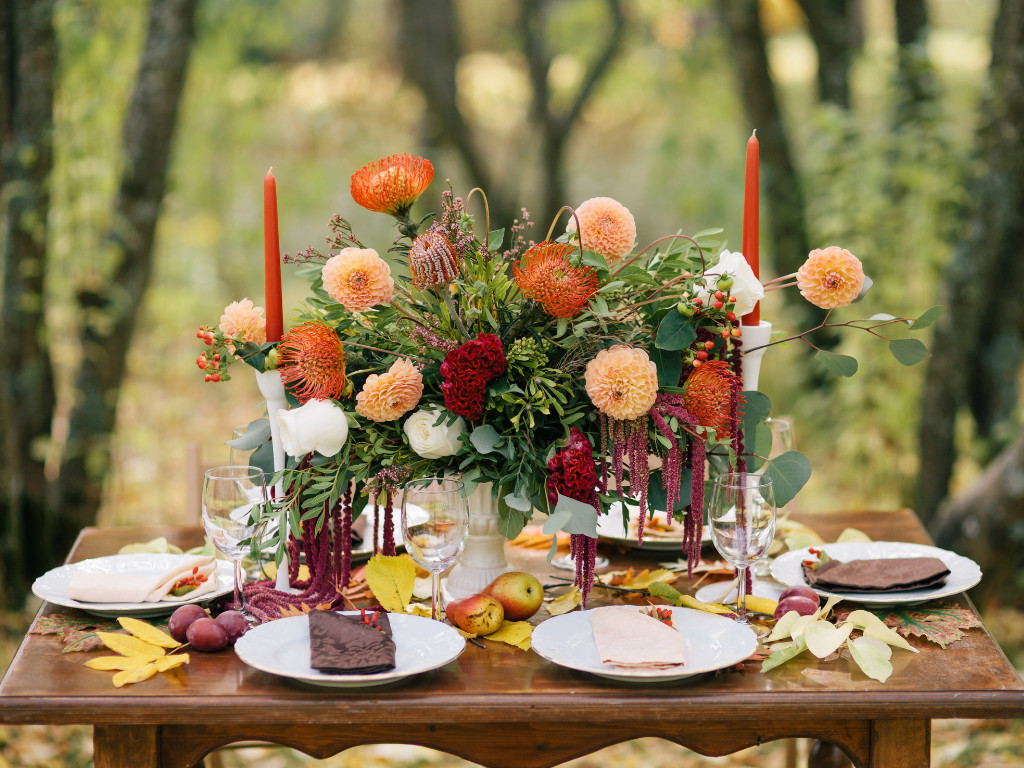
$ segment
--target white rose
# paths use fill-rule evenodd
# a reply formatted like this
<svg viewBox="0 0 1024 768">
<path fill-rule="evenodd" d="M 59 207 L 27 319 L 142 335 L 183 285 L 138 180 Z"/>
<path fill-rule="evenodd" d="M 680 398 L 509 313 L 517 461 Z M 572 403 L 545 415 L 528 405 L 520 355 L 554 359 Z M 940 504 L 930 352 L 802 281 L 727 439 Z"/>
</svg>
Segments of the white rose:
<svg viewBox="0 0 1024 768">
<path fill-rule="evenodd" d="M 315 451 L 327 456 L 332 456 L 338 453 L 347 440 L 348 434 L 348 422 L 344 411 L 329 400 L 310 400 L 301 406 L 292 410 L 282 410 L 278 412 L 280 437 L 284 451 L 292 457 L 298 458 Z"/>
<path fill-rule="evenodd" d="M 715 283 L 718 277 L 728 274 L 734 278 L 734 284 L 727 293 L 736 297 L 735 314 L 740 317 L 751 312 L 756 304 L 764 298 L 764 288 L 753 272 L 742 253 L 722 250 L 717 265 L 708 269 L 705 275 L 709 284 L 706 288 L 697 288 L 696 295 L 706 300 L 717 290 Z"/>
<path fill-rule="evenodd" d="M 447 425 L 443 422 L 437 426 L 433 426 L 442 412 L 438 409 L 428 410 L 420 409 L 411 415 L 403 426 L 412 450 L 423 458 L 434 459 L 454 455 L 461 445 L 459 437 L 466 429 L 466 424 L 463 418 L 459 416 L 452 424 Z"/>
</svg>

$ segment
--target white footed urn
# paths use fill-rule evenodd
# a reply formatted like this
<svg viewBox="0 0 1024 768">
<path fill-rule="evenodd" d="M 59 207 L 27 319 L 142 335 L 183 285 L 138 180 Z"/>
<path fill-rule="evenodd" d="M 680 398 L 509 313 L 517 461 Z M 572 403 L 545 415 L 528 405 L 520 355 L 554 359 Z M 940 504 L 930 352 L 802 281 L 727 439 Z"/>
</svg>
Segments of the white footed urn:
<svg viewBox="0 0 1024 768">
<path fill-rule="evenodd" d="M 278 370 L 264 372 L 255 372 L 256 380 L 261 393 L 265 399 L 271 431 L 271 443 L 273 451 L 275 474 L 285 468 L 285 454 L 280 435 L 279 411 L 288 409 L 285 389 Z M 286 550 L 284 559 L 277 571 L 275 588 L 282 591 L 290 591 L 289 577 L 288 573 L 289 567 L 288 556 Z M 283 488 L 278 486 L 276 496 L 279 499 L 283 497 Z"/>
<path fill-rule="evenodd" d="M 468 497 L 469 515 L 469 536 L 464 550 L 458 562 L 451 570 L 446 580 L 446 590 L 451 599 L 459 599 L 479 592 L 501 574 L 512 570 L 505 557 L 504 546 L 507 540 L 499 531 L 498 500 L 492 496 L 492 483 L 480 483 Z"/>
<path fill-rule="evenodd" d="M 751 352 L 745 352 L 742 358 L 742 374 L 744 391 L 758 390 L 759 375 L 762 359 L 767 345 L 770 341 L 772 324 L 763 320 L 756 326 L 742 325 L 743 350 L 755 350 Z"/>
</svg>

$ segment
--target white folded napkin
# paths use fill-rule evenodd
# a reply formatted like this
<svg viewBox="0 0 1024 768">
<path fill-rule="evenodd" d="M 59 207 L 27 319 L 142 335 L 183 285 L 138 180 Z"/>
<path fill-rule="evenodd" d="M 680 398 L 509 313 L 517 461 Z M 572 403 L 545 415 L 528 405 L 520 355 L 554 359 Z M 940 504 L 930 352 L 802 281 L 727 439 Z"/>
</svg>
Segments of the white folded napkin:
<svg viewBox="0 0 1024 768">
<path fill-rule="evenodd" d="M 648 669 L 666 669 L 685 665 L 686 641 L 677 630 L 646 614 L 634 606 L 612 606 L 594 609 L 591 613 L 592 628 L 601 662 L 622 667 Z"/>
<path fill-rule="evenodd" d="M 184 556 L 171 568 L 159 574 L 143 575 L 75 571 L 70 577 L 67 590 L 67 598 L 81 602 L 100 603 L 136 603 L 166 601 L 179 602 L 191 600 L 217 588 L 217 569 L 215 557 L 209 556 Z M 206 581 L 180 597 L 169 594 L 180 580 L 192 574 L 197 567 L 197 573 L 207 577 Z"/>
</svg>

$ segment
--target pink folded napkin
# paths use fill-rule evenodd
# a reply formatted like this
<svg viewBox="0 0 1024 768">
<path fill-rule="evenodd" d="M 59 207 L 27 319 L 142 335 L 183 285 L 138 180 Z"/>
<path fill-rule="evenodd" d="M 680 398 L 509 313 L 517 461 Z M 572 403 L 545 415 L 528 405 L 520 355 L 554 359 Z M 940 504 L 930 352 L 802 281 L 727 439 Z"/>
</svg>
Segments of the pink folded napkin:
<svg viewBox="0 0 1024 768">
<path fill-rule="evenodd" d="M 666 669 L 685 665 L 686 640 L 677 630 L 642 612 L 636 606 L 612 606 L 594 609 L 590 612 L 593 634 L 602 663 L 633 669 Z"/>
<path fill-rule="evenodd" d="M 72 573 L 67 587 L 67 598 L 81 602 L 98 603 L 136 603 L 166 601 L 171 602 L 188 601 L 217 588 L 217 569 L 215 557 L 209 556 L 183 556 L 169 569 L 160 574 L 146 575 L 111 573 L 98 573 L 79 570 Z M 192 575 L 201 575 L 207 578 L 193 589 L 180 596 L 170 594 L 181 580 Z"/>
</svg>

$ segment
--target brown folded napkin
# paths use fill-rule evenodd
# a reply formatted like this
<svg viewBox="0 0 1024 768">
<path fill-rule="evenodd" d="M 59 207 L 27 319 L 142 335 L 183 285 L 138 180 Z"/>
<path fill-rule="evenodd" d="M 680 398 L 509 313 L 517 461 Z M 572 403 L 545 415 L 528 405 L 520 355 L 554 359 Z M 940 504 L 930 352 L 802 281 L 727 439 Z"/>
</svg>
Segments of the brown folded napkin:
<svg viewBox="0 0 1024 768">
<path fill-rule="evenodd" d="M 330 611 L 315 610 L 309 613 L 311 667 L 323 673 L 334 674 L 370 674 L 394 670 L 396 648 L 388 615 L 384 610 L 377 614 L 375 626 L 364 624 L 361 615 L 344 615 Z"/>
<path fill-rule="evenodd" d="M 684 638 L 677 630 L 650 616 L 643 613 L 635 606 L 612 606 L 594 609 L 590 613 L 593 634 L 601 662 L 617 666 L 638 669 L 667 669 L 684 665 L 686 646 Z"/>
<path fill-rule="evenodd" d="M 147 576 L 125 573 L 99 573 L 81 570 L 74 571 L 70 576 L 67 588 L 67 597 L 72 600 L 93 603 L 136 603 L 166 601 L 171 602 L 189 601 L 203 594 L 213 591 L 217 586 L 217 566 L 214 556 L 182 556 L 174 559 L 174 565 L 163 573 Z M 201 575 L 207 578 L 195 588 L 180 596 L 176 596 L 170 593 L 182 579 L 193 575 Z"/>
<path fill-rule="evenodd" d="M 899 592 L 932 588 L 943 584 L 950 571 L 940 559 L 931 557 L 912 558 L 867 559 L 842 562 L 835 560 L 828 561 L 812 571 L 809 565 L 803 565 L 805 579 L 809 586 L 822 590 L 855 593 Z"/>
</svg>

